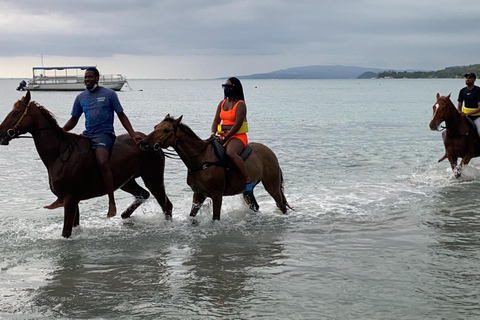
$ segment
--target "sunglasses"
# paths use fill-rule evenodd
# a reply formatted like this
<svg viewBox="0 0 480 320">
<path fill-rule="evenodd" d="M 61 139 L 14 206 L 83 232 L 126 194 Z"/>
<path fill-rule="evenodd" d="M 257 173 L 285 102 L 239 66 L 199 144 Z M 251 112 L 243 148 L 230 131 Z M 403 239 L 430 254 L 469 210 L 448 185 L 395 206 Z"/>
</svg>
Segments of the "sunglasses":
<svg viewBox="0 0 480 320">
<path fill-rule="evenodd" d="M 222 88 L 232 88 L 235 86 L 232 84 L 222 84 Z"/>
</svg>

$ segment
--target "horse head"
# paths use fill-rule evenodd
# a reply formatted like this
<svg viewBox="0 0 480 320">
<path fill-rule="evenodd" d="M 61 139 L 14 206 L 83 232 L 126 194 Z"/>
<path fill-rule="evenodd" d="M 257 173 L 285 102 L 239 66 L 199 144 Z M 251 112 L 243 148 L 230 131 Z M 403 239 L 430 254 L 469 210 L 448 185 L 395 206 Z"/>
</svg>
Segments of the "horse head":
<svg viewBox="0 0 480 320">
<path fill-rule="evenodd" d="M 31 124 L 31 118 L 29 114 L 31 107 L 32 102 L 30 100 L 31 98 L 30 91 L 27 91 L 26 95 L 16 102 L 13 106 L 12 110 L 6 117 L 0 125 L 0 145 L 8 145 L 10 140 L 16 138 L 20 135 L 26 133 Z"/>
<path fill-rule="evenodd" d="M 437 100 L 433 107 L 433 116 L 430 122 L 429 126 L 431 130 L 439 130 L 441 123 L 450 119 L 456 116 L 460 116 L 450 99 L 450 94 L 447 96 L 441 96 L 438 92 L 436 96 Z"/>
<path fill-rule="evenodd" d="M 140 148 L 145 151 L 151 150 L 158 151 L 162 148 L 175 147 L 177 139 L 177 129 L 181 122 L 183 115 L 176 119 L 167 114 L 164 120 L 155 126 L 153 131 L 140 142 Z"/>
</svg>

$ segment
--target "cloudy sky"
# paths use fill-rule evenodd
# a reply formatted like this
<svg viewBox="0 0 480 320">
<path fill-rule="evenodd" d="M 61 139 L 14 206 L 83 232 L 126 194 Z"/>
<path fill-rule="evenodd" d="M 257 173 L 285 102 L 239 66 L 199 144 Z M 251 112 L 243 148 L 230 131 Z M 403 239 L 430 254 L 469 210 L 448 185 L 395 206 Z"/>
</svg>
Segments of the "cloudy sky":
<svg viewBox="0 0 480 320">
<path fill-rule="evenodd" d="M 43 66 L 97 65 L 102 73 L 121 73 L 130 78 L 208 78 L 243 75 L 308 65 L 343 65 L 392 69 L 418 69 L 435 70 L 450 66 L 480 63 L 480 1 L 463 2 L 450 0 L 217 0 L 87 0 L 81 1 L 59 0 L 26 0 L 18 1 L 0 0 L 0 78 L 13 77 L 30 77 L 32 66 Z"/>
</svg>

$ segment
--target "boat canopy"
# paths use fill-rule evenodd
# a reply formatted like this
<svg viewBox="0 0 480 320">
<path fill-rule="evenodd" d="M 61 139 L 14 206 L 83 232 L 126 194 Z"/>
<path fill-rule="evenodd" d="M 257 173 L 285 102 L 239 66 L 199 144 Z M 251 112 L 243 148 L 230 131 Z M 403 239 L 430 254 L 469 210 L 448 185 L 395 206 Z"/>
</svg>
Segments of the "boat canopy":
<svg viewBox="0 0 480 320">
<path fill-rule="evenodd" d="M 60 66 L 62 67 L 33 67 L 33 70 L 57 70 L 74 69 L 79 69 L 84 70 L 90 68 L 96 68 L 96 66 L 74 66 L 64 67 Z"/>
</svg>

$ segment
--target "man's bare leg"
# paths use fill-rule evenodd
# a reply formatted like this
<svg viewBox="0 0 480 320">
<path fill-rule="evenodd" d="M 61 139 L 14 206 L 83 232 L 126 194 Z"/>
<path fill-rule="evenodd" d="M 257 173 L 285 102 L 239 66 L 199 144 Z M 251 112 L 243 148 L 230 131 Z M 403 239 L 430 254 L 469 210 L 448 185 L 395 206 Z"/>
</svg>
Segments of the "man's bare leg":
<svg viewBox="0 0 480 320">
<path fill-rule="evenodd" d="M 109 152 L 105 149 L 101 148 L 97 148 L 95 151 L 97 162 L 98 165 L 102 174 L 106 189 L 106 192 L 108 196 L 109 202 L 109 207 L 107 215 L 108 218 L 114 217 L 116 214 L 116 206 L 114 198 L 113 177 L 109 165 L 108 161 L 109 157 Z"/>
<path fill-rule="evenodd" d="M 45 206 L 42 208 L 49 209 L 54 209 L 59 208 L 64 206 L 63 200 L 62 200 L 59 198 L 57 198 L 52 204 Z"/>
</svg>

